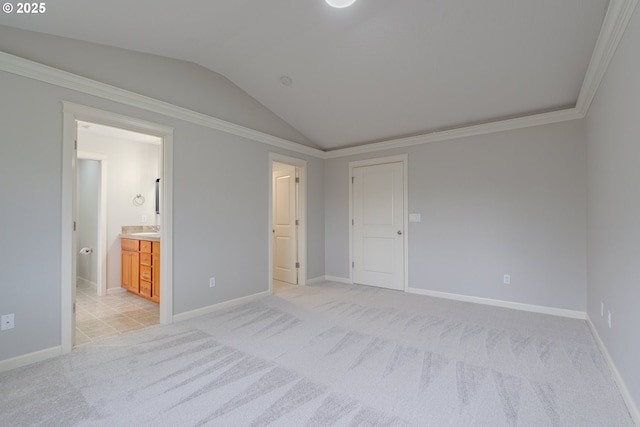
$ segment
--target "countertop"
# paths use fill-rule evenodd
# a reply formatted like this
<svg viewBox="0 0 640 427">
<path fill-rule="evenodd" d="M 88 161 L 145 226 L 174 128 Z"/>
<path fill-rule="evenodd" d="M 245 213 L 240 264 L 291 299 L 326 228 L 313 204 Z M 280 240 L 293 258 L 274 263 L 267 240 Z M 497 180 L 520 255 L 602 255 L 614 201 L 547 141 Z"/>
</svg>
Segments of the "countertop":
<svg viewBox="0 0 640 427">
<path fill-rule="evenodd" d="M 121 234 L 118 236 L 122 239 L 127 239 L 144 240 L 149 241 L 160 242 L 161 238 L 161 233 L 155 232 L 137 232 L 139 233 Z"/>
</svg>

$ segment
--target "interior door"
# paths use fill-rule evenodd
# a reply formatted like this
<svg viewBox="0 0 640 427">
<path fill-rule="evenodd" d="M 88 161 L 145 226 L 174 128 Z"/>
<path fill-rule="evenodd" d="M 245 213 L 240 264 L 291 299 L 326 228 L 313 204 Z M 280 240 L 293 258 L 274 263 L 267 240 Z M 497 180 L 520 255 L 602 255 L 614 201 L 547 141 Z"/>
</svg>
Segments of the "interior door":
<svg viewBox="0 0 640 427">
<path fill-rule="evenodd" d="M 274 167 L 273 182 L 273 279 L 297 285 L 297 271 L 296 267 L 297 259 L 296 214 L 296 168 L 292 166 L 274 163 Z"/>
<path fill-rule="evenodd" d="M 404 289 L 404 169 L 403 162 L 390 163 L 354 168 L 352 181 L 353 213 L 353 282 L 361 284 L 399 290 Z"/>
</svg>

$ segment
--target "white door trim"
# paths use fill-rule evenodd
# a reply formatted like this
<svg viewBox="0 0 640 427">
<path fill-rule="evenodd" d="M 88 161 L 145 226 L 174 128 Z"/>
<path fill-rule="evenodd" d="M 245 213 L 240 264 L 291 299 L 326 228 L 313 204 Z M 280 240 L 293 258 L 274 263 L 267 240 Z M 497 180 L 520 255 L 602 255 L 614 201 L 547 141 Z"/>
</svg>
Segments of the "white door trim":
<svg viewBox="0 0 640 427">
<path fill-rule="evenodd" d="M 299 196 L 300 214 L 300 225 L 298 229 L 298 251 L 300 266 L 298 277 L 298 285 L 306 285 L 307 277 L 307 162 L 308 161 L 276 153 L 270 152 L 268 158 L 268 221 L 266 229 L 268 236 L 268 290 L 271 295 L 273 292 L 273 254 L 272 235 L 273 213 L 273 162 L 288 164 L 299 168 L 300 172 L 300 192 Z"/>
<path fill-rule="evenodd" d="M 61 345 L 63 354 L 73 350 L 73 292 L 75 288 L 75 261 L 76 234 L 73 230 L 73 223 L 76 219 L 74 211 L 77 153 L 75 149 L 76 125 L 77 120 L 85 121 L 112 126 L 157 136 L 162 139 L 161 162 L 162 168 L 160 174 L 163 181 L 161 199 L 161 227 L 162 231 L 161 248 L 161 282 L 160 323 L 165 324 L 173 322 L 173 233 L 173 128 L 147 121 L 69 102 L 63 101 L 63 145 L 61 229 Z"/>
<path fill-rule="evenodd" d="M 96 256 L 98 260 L 97 266 L 98 296 L 107 296 L 107 204 L 108 160 L 105 154 L 78 151 L 77 158 L 82 159 L 98 161 L 100 164 L 100 196 L 98 214 L 98 244 L 96 250 Z"/>
<path fill-rule="evenodd" d="M 358 167 L 378 165 L 382 164 L 399 162 L 403 162 L 403 176 L 404 215 L 403 219 L 404 239 L 403 257 L 404 261 L 403 288 L 404 292 L 408 292 L 408 244 L 409 238 L 408 215 L 408 154 L 397 155 L 356 161 L 349 162 L 349 174 L 348 178 L 349 198 L 349 216 L 348 220 L 349 238 L 349 282 L 353 283 L 353 233 L 352 221 L 353 217 L 353 187 L 351 181 L 353 174 L 353 169 Z"/>
</svg>

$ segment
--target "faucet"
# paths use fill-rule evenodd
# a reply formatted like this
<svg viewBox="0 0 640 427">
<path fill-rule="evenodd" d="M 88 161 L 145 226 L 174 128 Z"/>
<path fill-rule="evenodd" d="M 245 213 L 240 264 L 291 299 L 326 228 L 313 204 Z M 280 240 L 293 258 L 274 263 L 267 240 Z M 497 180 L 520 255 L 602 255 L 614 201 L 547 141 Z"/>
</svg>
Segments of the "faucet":
<svg viewBox="0 0 640 427">
<path fill-rule="evenodd" d="M 154 231 L 159 232 L 160 232 L 161 226 L 159 225 L 154 225 L 153 228 Z"/>
</svg>

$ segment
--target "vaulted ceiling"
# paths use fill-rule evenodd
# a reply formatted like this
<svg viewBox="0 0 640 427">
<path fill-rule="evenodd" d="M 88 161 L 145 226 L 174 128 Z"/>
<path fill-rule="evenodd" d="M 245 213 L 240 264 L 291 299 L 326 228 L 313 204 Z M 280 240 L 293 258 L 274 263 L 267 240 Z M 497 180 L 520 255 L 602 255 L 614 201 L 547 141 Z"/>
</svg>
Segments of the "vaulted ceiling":
<svg viewBox="0 0 640 427">
<path fill-rule="evenodd" d="M 113 0 L 101 2 L 59 0 L 49 3 L 45 14 L 25 16 L 14 14 L 2 16 L 5 25 L 195 62 L 224 75 L 315 143 L 327 150 L 538 113 L 575 106 L 607 9 L 608 0 L 359 0 L 347 9 L 333 9 L 322 0 L 230 0 L 171 2 L 152 0 Z"/>
</svg>

